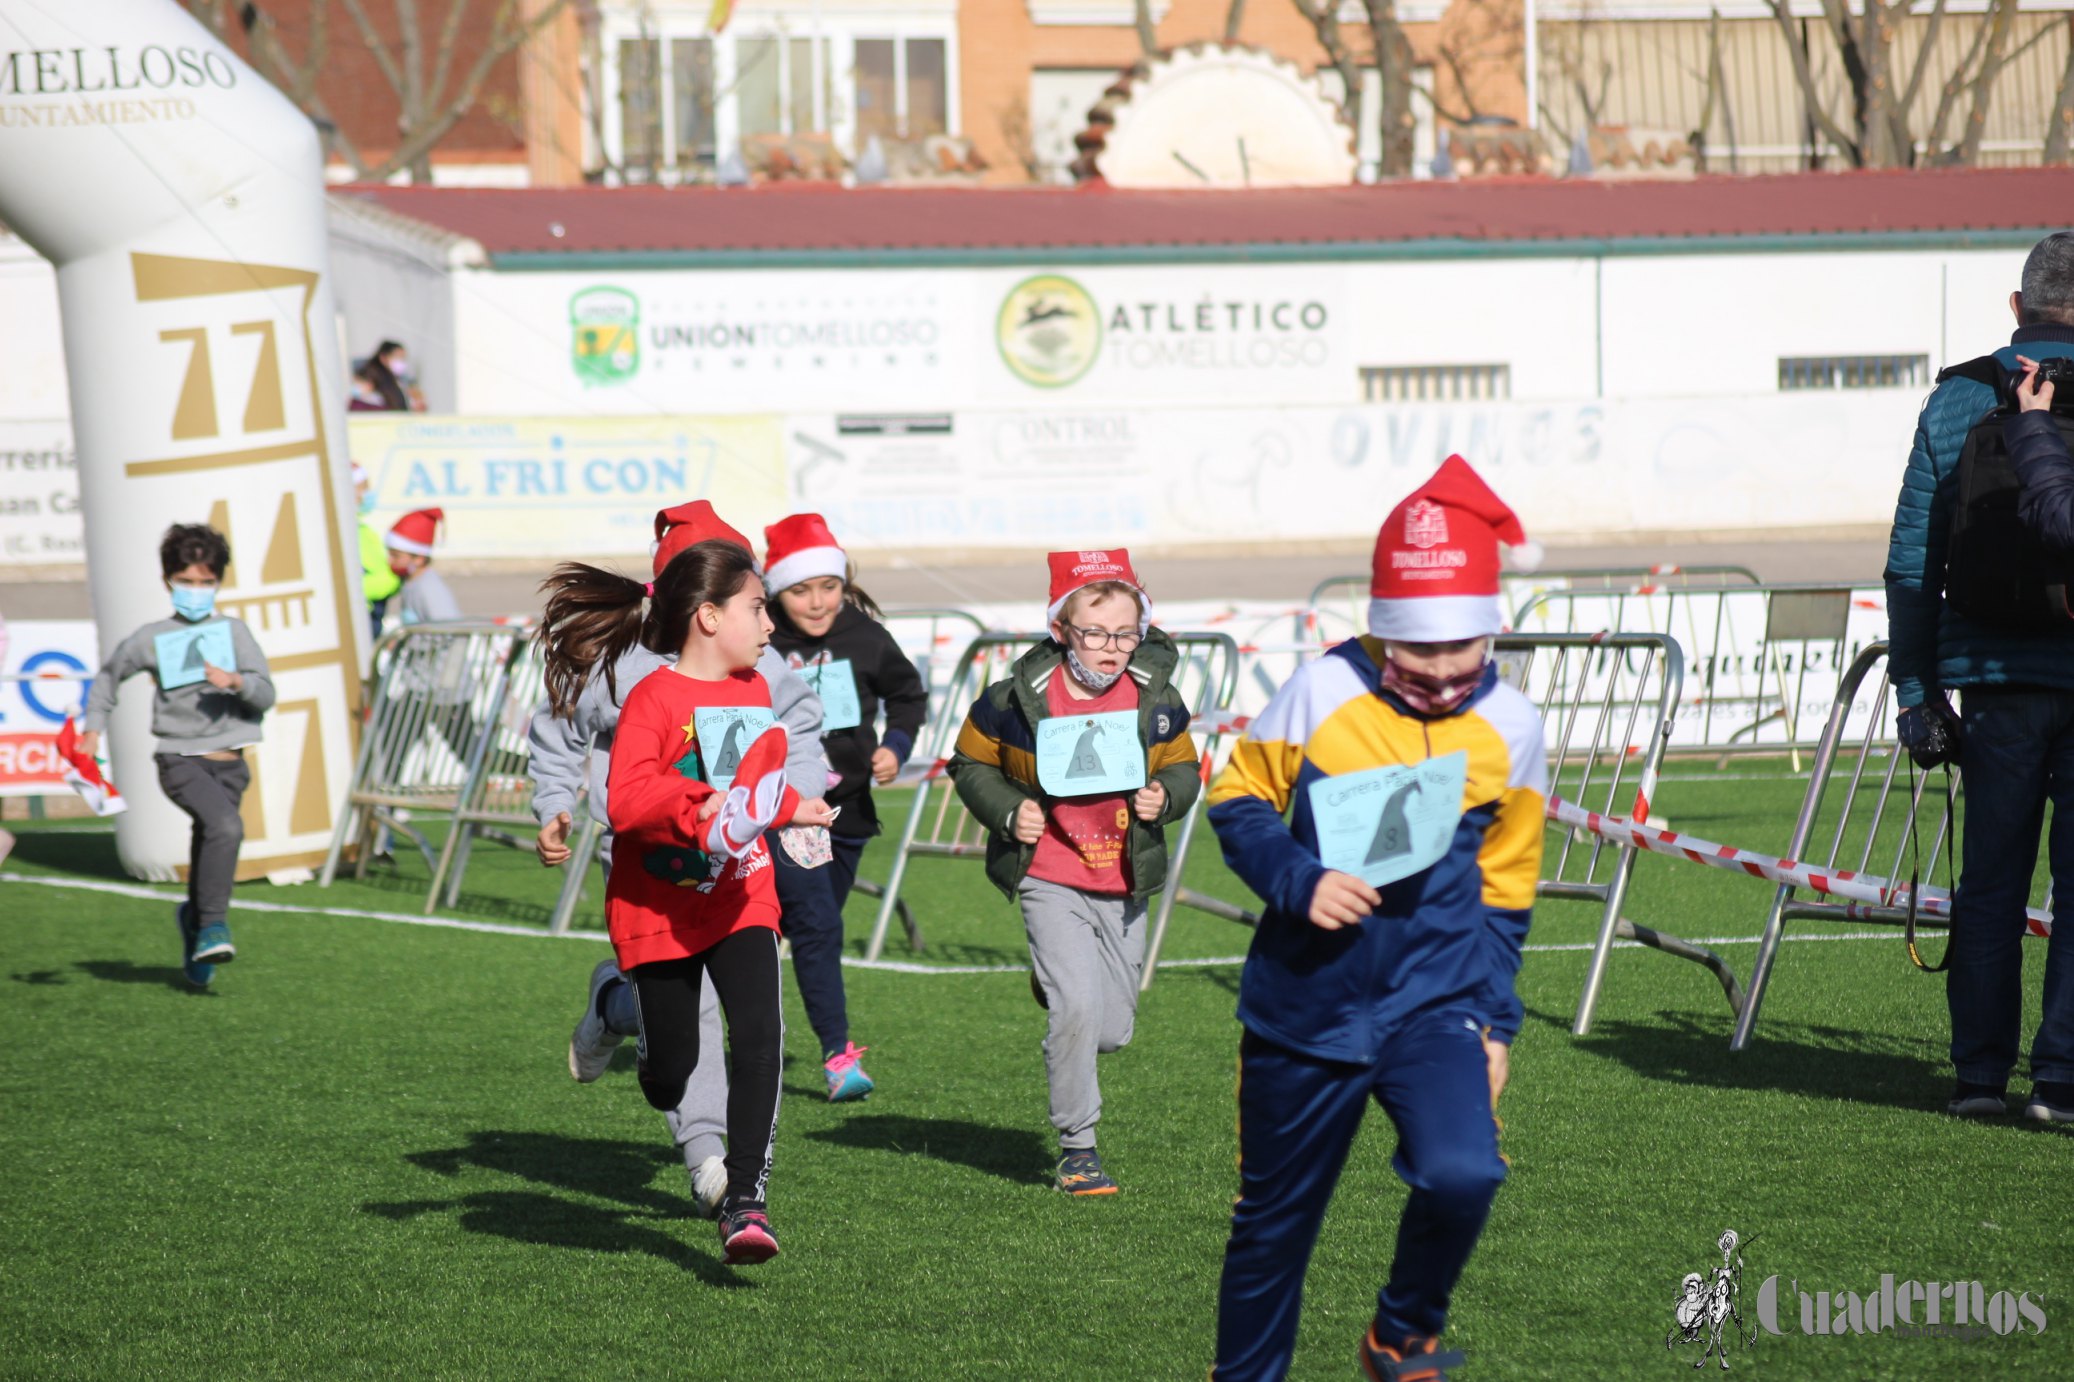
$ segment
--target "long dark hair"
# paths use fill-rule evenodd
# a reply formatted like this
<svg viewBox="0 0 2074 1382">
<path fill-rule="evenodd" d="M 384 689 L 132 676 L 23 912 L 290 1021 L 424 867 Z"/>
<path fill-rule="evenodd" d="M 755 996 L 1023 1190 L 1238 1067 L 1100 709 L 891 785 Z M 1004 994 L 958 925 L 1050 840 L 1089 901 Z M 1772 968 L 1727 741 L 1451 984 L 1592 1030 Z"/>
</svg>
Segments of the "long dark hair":
<svg viewBox="0 0 2074 1382">
<path fill-rule="evenodd" d="M 710 540 L 691 545 L 674 557 L 654 581 L 652 596 L 646 583 L 584 563 L 559 564 L 539 588 L 548 595 L 537 637 L 544 651 L 546 688 L 554 715 L 570 718 L 593 671 L 602 667 L 613 701 L 620 700 L 613 668 L 637 644 L 664 656 L 682 650 L 693 614 L 704 604 L 725 604 L 757 573 L 748 550 L 728 541 Z"/>
</svg>

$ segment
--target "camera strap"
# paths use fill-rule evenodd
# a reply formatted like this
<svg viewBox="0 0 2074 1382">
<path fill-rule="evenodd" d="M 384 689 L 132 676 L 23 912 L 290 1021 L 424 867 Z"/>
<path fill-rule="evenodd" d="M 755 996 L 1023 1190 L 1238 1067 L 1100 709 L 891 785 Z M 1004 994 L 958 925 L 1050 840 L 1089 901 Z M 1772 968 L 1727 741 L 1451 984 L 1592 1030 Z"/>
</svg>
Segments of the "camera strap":
<svg viewBox="0 0 2074 1382">
<path fill-rule="evenodd" d="M 1905 924 L 1905 941 L 1908 955 L 1915 967 L 1926 973 L 1945 972 L 1951 961 L 1951 928 L 1956 918 L 1947 917 L 1947 948 L 1937 965 L 1924 963 L 1917 942 L 1916 933 L 1921 875 L 1920 843 L 1917 822 L 1921 797 L 1916 787 L 1914 762 L 1911 758 L 1909 769 L 1911 804 L 1909 822 L 1912 868 Z M 1952 829 L 1952 853 L 1958 850 L 1958 831 L 1949 763 L 1943 766 L 1946 818 Z M 1946 854 L 1948 891 L 1955 899 L 1956 881 L 1951 855 Z"/>
</svg>

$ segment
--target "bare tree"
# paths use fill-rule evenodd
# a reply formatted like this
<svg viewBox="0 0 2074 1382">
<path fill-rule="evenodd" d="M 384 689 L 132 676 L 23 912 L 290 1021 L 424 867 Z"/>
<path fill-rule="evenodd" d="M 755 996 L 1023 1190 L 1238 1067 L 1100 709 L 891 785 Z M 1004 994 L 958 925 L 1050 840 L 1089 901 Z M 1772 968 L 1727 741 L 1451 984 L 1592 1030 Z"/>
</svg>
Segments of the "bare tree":
<svg viewBox="0 0 2074 1382">
<path fill-rule="evenodd" d="M 1363 98 L 1361 65 L 1340 25 L 1338 15 L 1339 0 L 1293 0 L 1295 7 L 1311 25 L 1317 40 L 1340 79 L 1343 93 L 1342 107 L 1350 124 L 1357 130 L 1361 127 Z"/>
<path fill-rule="evenodd" d="M 2074 45 L 2070 45 L 2069 56 L 2061 78 L 2050 115 L 2043 156 L 2047 164 L 2067 163 L 2070 158 L 2070 151 L 2074 151 Z"/>
<path fill-rule="evenodd" d="M 1245 0 L 1229 0 L 1226 16 L 1223 39 L 1226 44 L 1234 44 L 1238 43 L 1244 16 Z"/>
<path fill-rule="evenodd" d="M 339 0 L 398 103 L 397 143 L 379 162 L 364 156 L 327 108 L 316 87 L 331 54 L 332 0 L 306 0 L 310 26 L 301 55 L 290 53 L 275 17 L 258 0 L 184 0 L 190 10 L 220 38 L 242 33 L 255 68 L 324 126 L 333 150 L 363 180 L 382 180 L 406 170 L 415 182 L 431 182 L 431 152 L 477 104 L 495 67 L 563 13 L 571 0 L 541 0 L 530 6 L 519 0 L 447 0 L 437 30 L 429 29 L 418 0 L 392 0 L 396 42 L 387 41 L 368 9 L 368 0 Z M 464 68 L 460 63 L 460 35 L 471 5 L 490 7 L 489 34 Z"/>
<path fill-rule="evenodd" d="M 1833 146 L 1855 168 L 1907 167 L 1918 161 L 1914 114 L 1939 49 L 1938 39 L 1947 18 L 1946 0 L 1932 0 L 1913 67 L 1903 82 L 1896 46 L 1900 28 L 1917 12 L 1918 0 L 1863 0 L 1854 16 L 1850 0 L 1821 0 L 1822 18 L 1807 25 L 1791 16 L 1789 0 L 1765 0 L 1785 41 L 1813 132 Z M 2005 70 L 2051 29 L 2042 28 L 2012 52 L 2010 46 L 2018 11 L 2018 0 L 1991 0 L 1958 64 L 1947 75 L 1921 141 L 1926 158 L 1968 164 L 1977 160 L 1995 85 Z M 1848 113 L 1836 112 L 1817 84 L 1811 50 L 1813 32 L 1820 32 L 1834 48 L 1848 98 Z M 1946 147 L 1945 130 L 1962 101 L 1969 101 L 1965 127 L 1957 143 Z"/>
<path fill-rule="evenodd" d="M 1159 52 L 1155 23 L 1151 11 L 1151 0 L 1134 0 L 1135 24 L 1143 55 L 1150 57 Z"/>
<path fill-rule="evenodd" d="M 1376 118 L 1380 141 L 1378 175 L 1385 178 L 1408 177 L 1413 173 L 1415 120 L 1411 103 L 1416 65 L 1414 52 L 1397 14 L 1396 0 L 1362 0 L 1373 39 L 1381 90 Z"/>
</svg>

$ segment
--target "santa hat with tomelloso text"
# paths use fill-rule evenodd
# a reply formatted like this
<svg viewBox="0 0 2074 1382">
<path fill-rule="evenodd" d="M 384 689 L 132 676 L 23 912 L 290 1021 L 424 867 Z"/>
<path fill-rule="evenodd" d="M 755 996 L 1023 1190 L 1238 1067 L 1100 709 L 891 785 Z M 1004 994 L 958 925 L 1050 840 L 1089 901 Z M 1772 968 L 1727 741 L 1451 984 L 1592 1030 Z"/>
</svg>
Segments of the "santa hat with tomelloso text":
<svg viewBox="0 0 2074 1382">
<path fill-rule="evenodd" d="M 1392 641 L 1431 643 L 1494 635 L 1505 627 L 1500 598 L 1499 545 L 1515 548 L 1514 568 L 1529 571 L 1539 564 L 1540 548 L 1528 541 L 1518 518 L 1461 456 L 1453 455 L 1422 485 L 1392 511 L 1380 529 L 1374 551 L 1368 626 L 1373 636 Z"/>
<path fill-rule="evenodd" d="M 788 516 L 765 528 L 767 547 L 765 558 L 767 587 L 773 591 L 781 591 L 815 578 L 830 576 L 847 581 L 848 559 L 822 516 L 816 513 L 801 513 Z"/>
<path fill-rule="evenodd" d="M 389 549 L 430 557 L 437 534 L 444 521 L 443 509 L 431 508 L 405 513 L 386 534 L 385 543 Z"/>
<path fill-rule="evenodd" d="M 1135 590 L 1139 595 L 1141 635 L 1149 626 L 1153 603 L 1133 569 L 1126 548 L 1102 551 L 1090 550 L 1049 553 L 1050 587 L 1047 611 L 1048 623 L 1060 620 L 1066 603 L 1074 593 L 1090 585 L 1107 582 L 1119 582 Z"/>
<path fill-rule="evenodd" d="M 658 577 L 673 558 L 687 548 L 702 541 L 716 540 L 733 543 L 749 552 L 753 560 L 754 552 L 747 538 L 718 515 L 709 501 L 699 499 L 658 511 L 654 521 L 656 544 L 653 555 L 653 571 Z"/>
</svg>

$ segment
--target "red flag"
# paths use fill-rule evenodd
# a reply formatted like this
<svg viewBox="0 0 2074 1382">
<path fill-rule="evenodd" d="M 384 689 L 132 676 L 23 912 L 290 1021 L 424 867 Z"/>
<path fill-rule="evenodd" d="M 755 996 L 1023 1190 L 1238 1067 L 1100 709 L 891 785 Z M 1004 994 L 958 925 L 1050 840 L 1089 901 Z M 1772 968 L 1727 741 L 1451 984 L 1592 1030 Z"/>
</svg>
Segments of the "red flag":
<svg viewBox="0 0 2074 1382">
<path fill-rule="evenodd" d="M 126 803 L 112 782 L 105 778 L 95 757 L 79 751 L 77 731 L 73 719 L 68 715 L 55 740 L 57 751 L 67 764 L 63 779 L 86 803 L 96 816 L 112 816 L 126 810 Z"/>
</svg>

